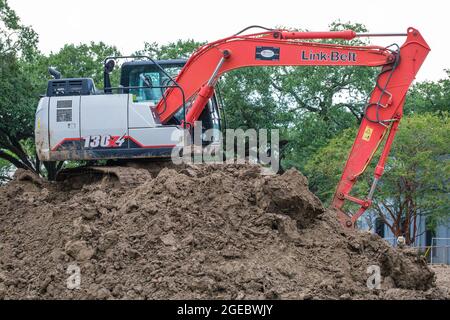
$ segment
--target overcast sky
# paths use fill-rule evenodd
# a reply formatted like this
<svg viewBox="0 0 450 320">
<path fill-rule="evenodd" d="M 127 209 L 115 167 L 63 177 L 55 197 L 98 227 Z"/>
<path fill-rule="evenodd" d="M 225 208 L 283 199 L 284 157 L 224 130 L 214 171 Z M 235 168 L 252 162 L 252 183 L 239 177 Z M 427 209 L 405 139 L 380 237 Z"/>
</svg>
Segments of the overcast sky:
<svg viewBox="0 0 450 320">
<path fill-rule="evenodd" d="M 445 77 L 444 69 L 450 69 L 449 55 L 450 51 L 449 31 L 450 3 L 444 0 L 419 1 L 415 0 L 376 0 L 371 1 L 341 0 L 269 0 L 219 0 L 174 0 L 170 1 L 135 0 L 109 1 L 101 0 L 8 0 L 9 4 L 20 16 L 24 24 L 33 26 L 40 36 L 40 49 L 46 53 L 59 50 L 66 43 L 83 43 L 91 41 L 102 41 L 116 46 L 125 54 L 130 54 L 143 47 L 143 41 L 165 43 L 176 40 L 190 38 L 201 41 L 211 41 L 231 35 L 249 25 L 257 24 L 269 27 L 280 26 L 309 29 L 315 31 L 328 30 L 329 23 L 336 20 L 359 22 L 365 24 L 371 32 L 405 32 L 409 26 L 418 28 L 430 46 L 432 50 L 418 75 L 417 80 L 436 80 Z M 372 44 L 388 45 L 394 42 L 403 43 L 403 38 L 373 38 Z"/>
</svg>

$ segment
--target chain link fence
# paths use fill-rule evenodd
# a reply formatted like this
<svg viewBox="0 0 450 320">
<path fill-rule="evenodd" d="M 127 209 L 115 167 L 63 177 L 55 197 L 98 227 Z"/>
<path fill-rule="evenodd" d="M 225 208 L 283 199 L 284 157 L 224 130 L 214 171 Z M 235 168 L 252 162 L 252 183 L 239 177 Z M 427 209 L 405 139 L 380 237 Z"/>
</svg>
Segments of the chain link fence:
<svg viewBox="0 0 450 320">
<path fill-rule="evenodd" d="M 450 265 L 450 238 L 438 238 L 436 237 L 431 239 L 431 246 L 420 246 L 412 245 L 412 247 L 416 247 L 419 251 L 427 260 L 429 264 L 441 264 Z M 397 238 L 389 237 L 391 238 L 383 238 L 388 242 L 394 247 L 398 246 L 397 242 Z"/>
</svg>

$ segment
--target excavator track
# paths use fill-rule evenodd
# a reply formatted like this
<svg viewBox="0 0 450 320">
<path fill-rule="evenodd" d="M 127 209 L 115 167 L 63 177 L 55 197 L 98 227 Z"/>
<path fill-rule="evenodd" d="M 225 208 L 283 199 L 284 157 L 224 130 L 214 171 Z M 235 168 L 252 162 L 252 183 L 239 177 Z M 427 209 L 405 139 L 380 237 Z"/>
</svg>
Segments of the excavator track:
<svg viewBox="0 0 450 320">
<path fill-rule="evenodd" d="M 85 178 L 94 177 L 98 177 L 111 176 L 117 178 L 117 179 L 121 185 L 138 185 L 144 183 L 153 178 L 149 171 L 145 169 L 137 168 L 126 166 L 88 166 L 84 167 L 71 168 L 62 170 L 58 173 L 56 177 L 56 181 L 65 181 L 72 178 L 87 177 Z"/>
</svg>

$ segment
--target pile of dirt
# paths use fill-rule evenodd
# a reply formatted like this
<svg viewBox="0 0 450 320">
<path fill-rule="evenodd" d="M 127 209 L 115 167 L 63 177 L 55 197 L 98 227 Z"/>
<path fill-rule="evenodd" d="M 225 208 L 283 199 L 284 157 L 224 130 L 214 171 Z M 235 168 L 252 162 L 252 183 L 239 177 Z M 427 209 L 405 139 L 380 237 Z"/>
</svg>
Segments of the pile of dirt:
<svg viewBox="0 0 450 320">
<path fill-rule="evenodd" d="M 408 250 L 396 250 L 376 235 L 354 231 L 344 231 L 337 222 L 335 212 L 324 209 L 321 203 L 308 189 L 307 179 L 296 170 L 289 170 L 282 175 L 263 176 L 258 166 L 242 165 L 211 165 L 185 166 L 152 170 L 147 181 L 137 186 L 121 185 L 111 177 L 88 181 L 43 182 L 19 171 L 15 180 L 0 188 L 0 298 L 129 299 L 278 299 L 359 299 L 444 298 L 446 294 L 434 286 L 434 274 L 418 254 Z M 368 267 L 379 266 L 381 273 L 381 289 L 368 289 Z M 81 285 L 76 289 L 76 278 L 77 267 L 80 272 Z"/>
<path fill-rule="evenodd" d="M 450 265 L 432 265 L 431 268 L 435 273 L 436 275 L 436 283 L 439 289 L 444 292 L 450 297 Z"/>
</svg>

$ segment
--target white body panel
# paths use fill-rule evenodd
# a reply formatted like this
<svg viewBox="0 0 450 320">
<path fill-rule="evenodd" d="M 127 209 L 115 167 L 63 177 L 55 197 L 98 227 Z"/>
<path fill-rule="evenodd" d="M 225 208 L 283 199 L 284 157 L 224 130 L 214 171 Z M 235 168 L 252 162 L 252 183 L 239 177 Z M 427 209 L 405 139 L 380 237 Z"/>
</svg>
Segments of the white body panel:
<svg viewBox="0 0 450 320">
<path fill-rule="evenodd" d="M 48 160 L 49 154 L 50 154 L 49 137 L 48 119 L 49 119 L 48 113 L 49 97 L 43 97 L 39 102 L 38 107 L 36 111 L 35 122 L 35 140 L 36 148 L 38 155 L 41 160 Z"/>
<path fill-rule="evenodd" d="M 130 94 L 129 103 L 129 128 L 145 128 L 154 127 L 161 124 L 160 123 L 156 123 L 155 118 L 158 118 L 153 113 L 151 107 L 155 105 L 148 102 L 132 102 L 132 97 Z"/>
<path fill-rule="evenodd" d="M 130 128 L 129 131 L 129 135 L 143 147 L 146 148 L 155 148 L 159 147 L 161 148 L 172 147 L 179 144 L 182 140 L 183 134 L 183 130 L 181 130 L 176 126 L 161 126 L 153 128 L 140 128 L 136 129 Z"/>
<path fill-rule="evenodd" d="M 81 138 L 84 140 L 86 136 L 107 135 L 116 135 L 120 136 L 127 135 L 128 127 L 127 123 L 128 101 L 128 94 L 109 94 L 105 95 L 99 95 L 81 96 Z"/>
<path fill-rule="evenodd" d="M 50 124 L 49 129 L 50 145 L 50 149 L 53 149 L 57 147 L 63 139 L 80 139 L 80 127 L 79 123 L 80 111 L 80 96 L 63 96 L 61 97 L 49 97 L 49 118 Z"/>
</svg>

